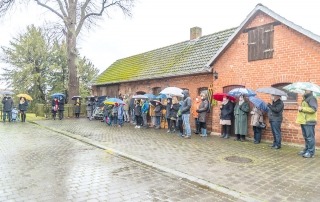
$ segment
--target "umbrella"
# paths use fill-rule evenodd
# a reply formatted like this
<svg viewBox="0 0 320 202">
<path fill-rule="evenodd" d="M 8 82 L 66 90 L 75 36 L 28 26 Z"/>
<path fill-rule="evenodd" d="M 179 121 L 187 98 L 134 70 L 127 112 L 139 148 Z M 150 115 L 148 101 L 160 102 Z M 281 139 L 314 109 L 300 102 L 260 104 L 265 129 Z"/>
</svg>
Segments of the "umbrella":
<svg viewBox="0 0 320 202">
<path fill-rule="evenodd" d="M 154 106 L 155 106 L 157 102 L 160 104 L 162 103 L 158 100 L 153 100 L 149 102 Z"/>
<path fill-rule="evenodd" d="M 302 94 L 304 94 L 305 90 L 309 90 L 313 92 L 315 94 L 313 95 L 319 96 L 320 94 L 320 86 L 319 86 L 316 84 L 308 82 L 297 82 L 290 84 L 282 88 L 291 92 Z"/>
<path fill-rule="evenodd" d="M 144 94 L 144 96 L 147 96 L 149 100 L 156 99 L 156 96 L 153 94 Z"/>
<path fill-rule="evenodd" d="M 264 112 L 268 112 L 268 110 L 269 110 L 267 105 L 264 101 L 259 98 L 251 96 L 250 98 L 249 96 L 249 101 L 256 107 L 261 110 L 266 111 Z"/>
<path fill-rule="evenodd" d="M 121 104 L 125 104 L 121 99 L 115 98 L 109 98 L 105 100 L 104 103 L 105 104 L 111 104 L 112 105 L 116 103 Z"/>
<path fill-rule="evenodd" d="M 163 94 L 167 95 L 176 96 L 183 97 L 182 91 L 183 91 L 182 89 L 175 87 L 168 87 L 164 89 L 158 94 Z"/>
<path fill-rule="evenodd" d="M 55 93 L 50 96 L 52 97 L 58 97 L 62 96 L 65 97 L 65 95 L 61 93 Z"/>
<path fill-rule="evenodd" d="M 70 99 L 72 100 L 76 100 L 77 98 L 82 99 L 81 96 L 74 96 Z"/>
<path fill-rule="evenodd" d="M 228 94 L 232 96 L 238 97 L 238 96 L 242 95 L 250 97 L 251 96 L 255 96 L 256 94 L 253 90 L 245 88 L 236 88 L 230 91 L 229 92 Z"/>
<path fill-rule="evenodd" d="M 236 100 L 236 98 L 232 96 L 227 94 L 228 93 L 214 93 L 212 96 L 214 100 L 221 101 L 223 100 L 223 97 L 227 97 L 229 100 L 234 101 Z"/>
<path fill-rule="evenodd" d="M 147 99 L 148 97 L 144 95 L 135 95 L 131 98 L 140 99 Z"/>
<path fill-rule="evenodd" d="M 260 88 L 255 91 L 258 92 L 268 94 L 281 96 L 285 96 L 288 97 L 287 93 L 283 91 L 273 87 L 266 87 L 264 88 Z"/>
<path fill-rule="evenodd" d="M 31 96 L 27 94 L 19 94 L 16 96 L 20 98 L 23 97 L 28 100 L 32 101 L 33 100 Z"/>
<path fill-rule="evenodd" d="M 168 98 L 168 96 L 164 94 L 158 94 L 160 95 L 156 96 L 156 99 L 161 99 Z"/>
<path fill-rule="evenodd" d="M 15 93 L 11 91 L 0 91 L 0 94 L 3 95 L 13 95 Z"/>
</svg>

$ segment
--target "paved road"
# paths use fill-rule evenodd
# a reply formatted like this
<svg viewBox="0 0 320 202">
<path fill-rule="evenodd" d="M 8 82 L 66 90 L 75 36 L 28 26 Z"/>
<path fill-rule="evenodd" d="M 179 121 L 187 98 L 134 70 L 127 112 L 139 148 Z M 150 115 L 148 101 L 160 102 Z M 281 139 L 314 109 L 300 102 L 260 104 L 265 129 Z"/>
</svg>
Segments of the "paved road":
<svg viewBox="0 0 320 202">
<path fill-rule="evenodd" d="M 109 127 L 98 121 L 89 121 L 85 119 L 68 119 L 61 121 L 38 121 L 40 125 L 68 132 L 100 143 L 108 147 L 157 164 L 210 182 L 263 201 L 320 201 L 320 194 L 319 190 L 320 186 L 320 153 L 316 153 L 316 157 L 311 159 L 306 159 L 296 155 L 301 148 L 284 145 L 280 150 L 273 150 L 269 148 L 267 142 L 257 145 L 250 142 L 237 142 L 232 139 L 227 140 L 216 137 L 201 138 L 193 135 L 192 139 L 183 139 L 173 134 L 167 134 L 165 130 L 143 129 L 136 129 L 132 126 L 126 126 L 122 128 L 117 128 Z"/>
<path fill-rule="evenodd" d="M 64 201 L 137 201 L 241 201 L 225 194 L 203 188 L 169 174 L 128 159 L 113 155 L 105 151 L 54 132 L 30 123 L 0 123 L 0 201 L 53 201 L 55 202 Z"/>
</svg>

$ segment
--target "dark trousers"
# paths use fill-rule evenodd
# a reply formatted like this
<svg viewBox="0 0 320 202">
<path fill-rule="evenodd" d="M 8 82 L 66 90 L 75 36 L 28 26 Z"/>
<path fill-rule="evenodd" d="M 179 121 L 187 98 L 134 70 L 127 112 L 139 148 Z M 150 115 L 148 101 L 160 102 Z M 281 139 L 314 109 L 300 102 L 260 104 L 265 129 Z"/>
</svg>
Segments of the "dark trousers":
<svg viewBox="0 0 320 202">
<path fill-rule="evenodd" d="M 179 118 L 178 123 L 179 132 L 182 134 L 183 134 L 183 120 L 182 119 L 180 120 Z"/>
<path fill-rule="evenodd" d="M 8 121 L 11 122 L 11 118 L 12 112 L 10 111 L 4 111 L 3 114 L 3 122 L 5 122 L 6 118 L 7 117 L 8 117 Z"/>
<path fill-rule="evenodd" d="M 155 122 L 155 126 L 160 127 L 161 123 L 161 117 L 159 116 L 155 116 L 156 121 Z"/>
<path fill-rule="evenodd" d="M 175 130 L 176 122 L 176 120 L 171 120 L 171 118 L 169 124 L 168 128 L 170 131 Z"/>
<path fill-rule="evenodd" d="M 221 131 L 221 135 L 223 136 L 228 135 L 228 136 L 232 134 L 230 134 L 231 130 L 231 125 L 222 125 Z"/>
<path fill-rule="evenodd" d="M 254 139 L 255 142 L 259 142 L 259 144 L 261 140 L 262 128 L 261 128 L 254 126 L 253 125 Z"/>
<path fill-rule="evenodd" d="M 200 124 L 200 123 L 198 118 L 195 118 L 196 132 L 196 133 L 200 133 L 200 127 L 201 129 Z"/>
<path fill-rule="evenodd" d="M 26 115 L 25 111 L 20 111 L 21 115 L 21 122 L 25 122 L 26 118 Z"/>
<path fill-rule="evenodd" d="M 60 110 L 59 111 L 59 118 L 61 121 L 64 117 L 64 111 Z"/>
<path fill-rule="evenodd" d="M 136 123 L 136 125 L 141 126 L 142 124 L 142 117 L 140 116 L 135 115 Z"/>
<path fill-rule="evenodd" d="M 308 151 L 311 155 L 314 155 L 315 151 L 315 125 L 301 125 L 302 133 L 305 140 L 305 146 L 304 150 L 307 154 Z"/>
<path fill-rule="evenodd" d="M 274 121 L 270 122 L 272 132 L 274 140 L 273 142 L 273 146 L 276 146 L 281 147 L 281 141 L 282 137 L 281 132 L 281 126 L 282 122 L 280 121 Z"/>
</svg>

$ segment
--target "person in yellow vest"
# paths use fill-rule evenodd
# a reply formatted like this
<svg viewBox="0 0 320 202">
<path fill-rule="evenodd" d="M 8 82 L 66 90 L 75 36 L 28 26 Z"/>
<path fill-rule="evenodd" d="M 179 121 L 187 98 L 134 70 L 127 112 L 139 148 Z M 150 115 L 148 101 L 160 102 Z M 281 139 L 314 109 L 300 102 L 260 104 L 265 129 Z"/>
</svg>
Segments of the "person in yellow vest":
<svg viewBox="0 0 320 202">
<path fill-rule="evenodd" d="M 302 105 L 298 107 L 298 113 L 296 121 L 296 123 L 301 124 L 302 134 L 305 140 L 305 148 L 297 154 L 301 155 L 306 158 L 310 158 L 314 157 L 315 151 L 315 126 L 317 122 L 317 111 L 318 105 L 317 100 L 313 95 L 312 91 L 306 90 L 304 95 L 303 96 L 303 100 L 301 104 Z"/>
</svg>

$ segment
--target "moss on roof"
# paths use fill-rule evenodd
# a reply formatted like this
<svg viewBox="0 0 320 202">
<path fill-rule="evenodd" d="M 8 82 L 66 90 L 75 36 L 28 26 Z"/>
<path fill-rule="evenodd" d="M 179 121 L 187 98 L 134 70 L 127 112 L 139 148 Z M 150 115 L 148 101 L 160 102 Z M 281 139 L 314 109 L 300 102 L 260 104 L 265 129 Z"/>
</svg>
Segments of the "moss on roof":
<svg viewBox="0 0 320 202">
<path fill-rule="evenodd" d="M 94 85 L 99 85 L 132 81 L 157 78 L 170 77 L 178 75 L 183 75 L 207 72 L 205 66 L 209 60 L 210 60 L 223 44 L 235 30 L 236 28 L 226 30 L 201 37 L 195 40 L 190 40 L 164 47 L 140 54 L 117 60 L 103 72 L 93 81 Z"/>
</svg>

